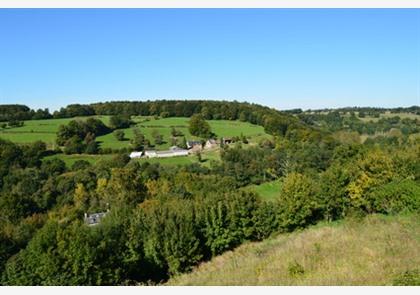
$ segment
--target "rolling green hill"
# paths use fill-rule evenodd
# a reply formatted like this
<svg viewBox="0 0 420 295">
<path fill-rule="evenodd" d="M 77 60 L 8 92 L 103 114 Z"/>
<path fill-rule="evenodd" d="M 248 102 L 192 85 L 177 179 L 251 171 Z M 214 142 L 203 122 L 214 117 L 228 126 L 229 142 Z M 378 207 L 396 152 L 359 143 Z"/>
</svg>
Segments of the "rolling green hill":
<svg viewBox="0 0 420 295">
<path fill-rule="evenodd" d="M 159 119 L 149 119 L 149 121 L 142 121 L 140 117 L 136 117 L 138 122 L 136 126 L 145 136 L 148 139 L 154 144 L 154 140 L 152 134 L 153 130 L 158 131 L 163 136 L 164 144 L 156 146 L 156 149 L 163 150 L 169 148 L 171 145 L 171 128 L 173 127 L 182 132 L 187 139 L 198 139 L 189 133 L 188 126 L 189 118 L 183 117 L 175 117 Z M 240 136 L 242 134 L 250 138 L 250 142 L 255 142 L 259 139 L 265 137 L 269 137 L 269 135 L 265 133 L 263 127 L 245 122 L 222 120 L 208 120 L 209 123 L 213 132 L 219 137 L 227 137 Z M 103 148 L 119 148 L 128 147 L 129 141 L 133 136 L 133 132 L 132 128 L 122 129 L 128 141 L 118 141 L 113 134 L 108 134 L 97 138 Z"/>
<path fill-rule="evenodd" d="M 50 147 L 55 143 L 56 133 L 60 125 L 67 124 L 72 120 L 78 119 L 83 121 L 89 117 L 77 117 L 75 118 L 36 120 L 29 120 L 24 122 L 24 126 L 0 130 L 0 137 L 18 143 L 27 143 L 39 140 L 46 142 Z M 152 135 L 153 130 L 156 130 L 163 135 L 164 144 L 155 147 L 161 150 L 167 149 L 171 145 L 170 134 L 172 126 L 181 131 L 185 135 L 187 139 L 197 139 L 188 132 L 188 124 L 189 118 L 181 117 L 176 117 L 160 119 L 155 119 L 152 117 L 135 117 L 136 126 L 145 136 L 148 139 L 153 143 L 154 141 Z M 219 137 L 228 137 L 244 135 L 248 137 L 251 142 L 255 142 L 259 139 L 269 137 L 264 131 L 263 127 L 245 122 L 222 120 L 210 120 L 209 123 L 214 133 Z M 133 136 L 132 128 L 121 129 L 125 132 L 126 141 L 118 141 L 112 133 L 98 137 L 97 140 L 100 144 L 102 148 L 111 148 L 116 149 L 130 146 L 130 140 Z M 93 116 L 108 124 L 110 116 Z"/>
<path fill-rule="evenodd" d="M 29 143 L 38 140 L 42 140 L 50 147 L 55 144 L 56 137 L 56 133 L 60 125 L 64 125 L 68 124 L 72 120 L 85 120 L 90 117 L 75 117 L 73 118 L 50 119 L 38 120 L 30 120 L 24 121 L 24 125 L 20 127 L 8 128 L 0 131 L 0 138 L 7 139 L 17 143 Z M 93 116 L 101 120 L 106 124 L 109 122 L 109 116 Z"/>
<path fill-rule="evenodd" d="M 118 141 L 112 133 L 97 137 L 97 140 L 102 148 L 108 148 L 117 149 L 126 147 L 130 147 L 130 141 L 133 137 L 133 128 L 138 128 L 153 145 L 154 141 L 152 134 L 155 129 L 163 136 L 164 143 L 160 145 L 156 145 L 154 149 L 161 150 L 168 149 L 171 145 L 171 129 L 174 127 L 183 133 L 187 140 L 198 138 L 191 135 L 188 130 L 188 124 L 189 118 L 184 117 L 156 118 L 149 116 L 136 116 L 131 119 L 137 124 L 129 128 L 123 129 L 125 136 L 125 141 Z M 41 140 L 47 143 L 48 148 L 55 148 L 56 133 L 60 125 L 67 124 L 72 120 L 85 120 L 90 117 L 76 117 L 74 118 L 38 120 L 29 120 L 24 122 L 24 126 L 0 130 L 0 138 L 7 139 L 17 143 L 29 143 L 37 140 Z M 270 138 L 271 136 L 264 132 L 264 127 L 245 122 L 224 120 L 208 120 L 212 130 L 218 137 L 230 137 L 244 135 L 247 137 L 250 143 L 255 143 L 264 138 Z M 44 159 L 56 158 L 60 158 L 70 167 L 76 160 L 85 160 L 91 163 L 95 163 L 101 159 L 110 158 L 112 155 L 72 155 L 59 154 L 47 157 Z M 149 159 L 148 162 L 159 162 L 165 165 L 190 164 L 198 162 L 197 157 L 193 155 L 188 157 L 180 157 L 164 159 Z M 206 166 L 210 165 L 210 160 L 219 160 L 218 152 L 213 151 L 211 152 L 206 152 L 202 154 L 202 164 Z M 93 116 L 108 124 L 110 116 Z"/>
<path fill-rule="evenodd" d="M 192 272 L 172 279 L 166 284 L 171 285 L 365 285 L 420 284 L 420 233 L 418 229 L 420 225 L 419 215 L 386 217 L 381 215 L 371 215 L 360 221 L 350 220 L 329 224 L 321 224 L 302 231 L 288 234 L 281 234 L 276 237 L 257 243 L 248 243 L 202 264 Z"/>
</svg>

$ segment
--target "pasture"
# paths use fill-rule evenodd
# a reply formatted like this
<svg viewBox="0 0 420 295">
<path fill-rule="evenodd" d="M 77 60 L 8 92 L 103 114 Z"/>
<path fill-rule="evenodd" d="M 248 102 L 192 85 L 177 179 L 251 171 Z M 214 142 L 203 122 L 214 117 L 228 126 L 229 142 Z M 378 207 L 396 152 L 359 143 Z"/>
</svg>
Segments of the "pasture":
<svg viewBox="0 0 420 295">
<path fill-rule="evenodd" d="M 74 118 L 51 119 L 39 120 L 32 120 L 24 121 L 24 125 L 20 127 L 8 128 L 4 129 L 0 129 L 0 137 L 6 139 L 10 140 L 17 143 L 29 143 L 38 140 L 44 141 L 50 149 L 55 147 L 56 133 L 60 125 L 64 125 L 68 124 L 72 120 L 85 120 L 89 117 L 76 117 Z M 106 124 L 110 123 L 109 122 L 109 116 L 93 116 L 101 120 Z"/>
<path fill-rule="evenodd" d="M 174 127 L 183 133 L 187 140 L 199 139 L 196 137 L 191 135 L 188 129 L 189 118 L 183 117 L 175 117 L 159 119 L 148 118 L 150 121 L 145 121 L 138 117 L 136 117 L 137 123 L 135 127 L 139 129 L 152 144 L 154 144 L 154 139 L 152 135 L 154 130 L 163 136 L 164 143 L 160 145 L 155 145 L 154 149 L 161 150 L 168 149 L 171 145 L 171 129 Z M 240 136 L 242 134 L 248 137 L 250 142 L 256 142 L 258 139 L 271 137 L 265 133 L 263 127 L 245 122 L 222 120 L 209 120 L 208 123 L 210 124 L 212 131 L 216 134 L 218 138 L 227 137 Z M 130 139 L 133 138 L 133 128 L 120 129 L 124 131 L 126 140 L 122 141 L 118 141 L 112 133 L 97 138 L 103 148 L 118 148 L 129 147 Z M 179 142 L 183 137 L 178 137 Z"/>
<path fill-rule="evenodd" d="M 126 147 L 130 147 L 130 141 L 133 137 L 133 128 L 138 128 L 153 145 L 155 140 L 152 135 L 155 130 L 163 136 L 163 144 L 153 147 L 158 150 L 163 150 L 168 149 L 171 145 L 171 128 L 174 127 L 183 133 L 187 140 L 198 139 L 189 133 L 188 128 L 188 124 L 189 118 L 179 117 L 156 119 L 152 117 L 143 117 L 137 116 L 132 118 L 136 125 L 130 128 L 122 129 L 125 134 L 125 141 L 118 141 L 112 133 L 97 137 L 97 140 L 102 148 L 108 148 L 117 149 Z M 37 140 L 41 140 L 47 143 L 48 148 L 53 149 L 55 146 L 56 133 L 60 125 L 67 124 L 72 120 L 85 120 L 89 117 L 77 117 L 75 118 L 39 120 L 30 120 L 24 122 L 24 126 L 12 128 L 0 129 L 0 137 L 18 143 L 29 143 Z M 250 142 L 257 142 L 259 139 L 271 137 L 265 133 L 263 127 L 245 122 L 222 120 L 210 120 L 209 123 L 214 133 L 219 137 L 230 137 L 243 135 L 247 136 Z M 110 116 L 94 116 L 108 125 Z M 181 137 L 177 138 L 180 142 Z"/>
<path fill-rule="evenodd" d="M 279 179 L 272 181 L 260 184 L 261 185 L 250 185 L 244 188 L 244 190 L 257 193 L 257 194 L 261 196 L 262 199 L 269 201 L 274 201 L 278 199 L 279 197 L 280 192 L 282 184 L 282 181 Z"/>
</svg>

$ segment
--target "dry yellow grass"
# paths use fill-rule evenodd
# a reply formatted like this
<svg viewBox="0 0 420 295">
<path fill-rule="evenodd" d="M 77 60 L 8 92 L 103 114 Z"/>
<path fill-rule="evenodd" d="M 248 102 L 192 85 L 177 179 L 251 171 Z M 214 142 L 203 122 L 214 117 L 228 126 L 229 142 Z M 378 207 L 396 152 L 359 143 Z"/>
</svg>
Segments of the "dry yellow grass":
<svg viewBox="0 0 420 295">
<path fill-rule="evenodd" d="M 191 273 L 182 275 L 169 281 L 167 285 L 391 285 L 397 276 L 406 271 L 420 268 L 420 215 L 388 217 L 376 215 L 368 217 L 361 221 L 353 221 L 349 220 L 342 223 L 329 225 L 319 225 L 300 232 L 288 234 L 282 234 L 274 238 L 258 243 L 249 243 L 215 258 L 211 261 L 200 265 Z"/>
</svg>

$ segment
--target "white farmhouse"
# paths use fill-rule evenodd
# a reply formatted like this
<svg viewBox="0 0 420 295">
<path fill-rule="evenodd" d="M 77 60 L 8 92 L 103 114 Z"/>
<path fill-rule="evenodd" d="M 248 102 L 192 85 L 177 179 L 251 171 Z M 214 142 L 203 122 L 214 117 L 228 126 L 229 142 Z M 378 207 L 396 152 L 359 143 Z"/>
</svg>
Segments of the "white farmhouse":
<svg viewBox="0 0 420 295">
<path fill-rule="evenodd" d="M 188 156 L 188 150 L 180 148 L 176 146 L 172 146 L 170 149 L 170 150 L 173 154 L 173 156 Z"/>
<path fill-rule="evenodd" d="M 157 157 L 157 154 L 155 150 L 146 150 L 145 153 L 145 157 L 148 158 L 152 158 Z"/>
<path fill-rule="evenodd" d="M 145 151 L 145 157 L 150 158 L 163 158 L 179 156 L 188 156 L 188 150 L 182 149 L 178 147 L 174 146 L 172 146 L 169 150 L 161 151 L 157 151 L 153 150 Z"/>
<path fill-rule="evenodd" d="M 206 141 L 205 145 L 205 149 L 210 149 L 214 148 L 218 146 L 218 142 L 214 139 L 210 139 Z"/>
<path fill-rule="evenodd" d="M 142 156 L 142 152 L 133 152 L 128 156 L 131 158 L 140 158 Z"/>
</svg>

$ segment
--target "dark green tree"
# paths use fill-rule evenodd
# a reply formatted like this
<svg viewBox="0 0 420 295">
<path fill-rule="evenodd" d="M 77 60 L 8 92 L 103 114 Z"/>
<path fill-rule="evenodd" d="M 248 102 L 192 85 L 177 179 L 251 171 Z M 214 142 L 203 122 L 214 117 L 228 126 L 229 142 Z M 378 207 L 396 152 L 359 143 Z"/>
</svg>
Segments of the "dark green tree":
<svg viewBox="0 0 420 295">
<path fill-rule="evenodd" d="M 204 138 L 210 138 L 212 134 L 210 126 L 205 120 L 203 116 L 200 114 L 195 114 L 190 118 L 189 125 L 189 130 L 192 135 Z"/>
</svg>

